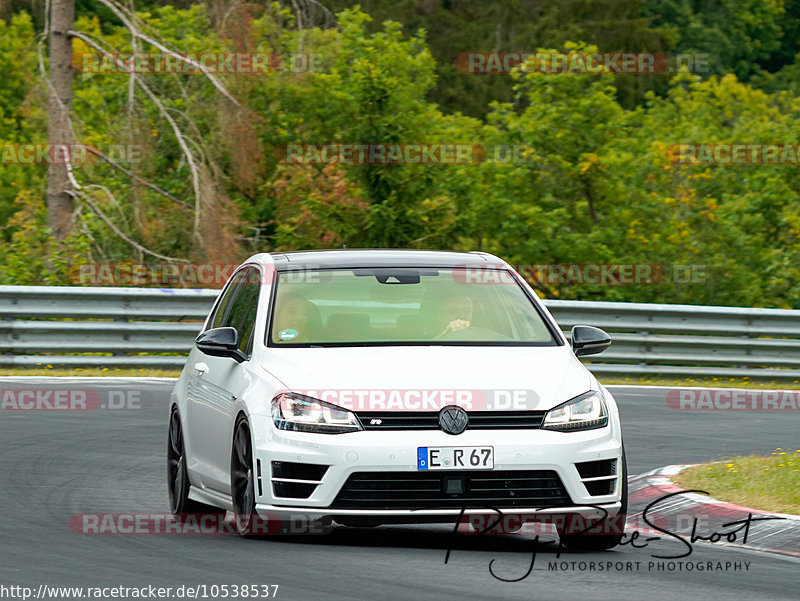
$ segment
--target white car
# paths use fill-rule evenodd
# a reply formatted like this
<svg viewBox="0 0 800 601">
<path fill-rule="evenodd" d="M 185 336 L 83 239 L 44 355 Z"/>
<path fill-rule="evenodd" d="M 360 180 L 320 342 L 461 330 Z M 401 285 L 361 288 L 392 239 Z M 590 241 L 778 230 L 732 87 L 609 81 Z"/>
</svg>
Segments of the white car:
<svg viewBox="0 0 800 601">
<path fill-rule="evenodd" d="M 168 479 L 171 509 L 175 515 L 233 511 L 237 530 L 245 535 L 255 533 L 255 524 L 278 520 L 361 526 L 391 523 L 450 522 L 469 516 L 515 515 L 525 522 L 560 516 L 590 518 L 607 515 L 614 528 L 575 529 L 553 519 L 562 541 L 571 549 L 604 549 L 619 544 L 627 501 L 626 467 L 618 409 L 612 396 L 575 357 L 603 351 L 612 341 L 603 331 L 587 326 L 573 327 L 570 344 L 531 288 L 507 263 L 490 254 L 395 250 L 332 250 L 254 255 L 234 273 L 214 304 L 171 396 L 168 453 Z"/>
</svg>

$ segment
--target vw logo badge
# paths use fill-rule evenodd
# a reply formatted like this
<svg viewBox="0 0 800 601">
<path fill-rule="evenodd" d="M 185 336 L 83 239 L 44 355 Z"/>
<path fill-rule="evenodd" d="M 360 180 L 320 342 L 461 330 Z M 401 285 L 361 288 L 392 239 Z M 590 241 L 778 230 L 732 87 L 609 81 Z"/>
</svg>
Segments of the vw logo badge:
<svg viewBox="0 0 800 601">
<path fill-rule="evenodd" d="M 460 407 L 456 406 L 447 406 L 440 410 L 438 419 L 441 430 L 449 434 L 456 435 L 461 433 L 468 427 L 468 415 L 466 411 Z"/>
</svg>

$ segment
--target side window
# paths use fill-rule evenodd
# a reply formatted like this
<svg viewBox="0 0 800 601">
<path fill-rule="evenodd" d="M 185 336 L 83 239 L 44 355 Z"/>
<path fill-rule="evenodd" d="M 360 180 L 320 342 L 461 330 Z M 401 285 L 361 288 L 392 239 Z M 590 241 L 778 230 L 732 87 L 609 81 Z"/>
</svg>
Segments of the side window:
<svg viewBox="0 0 800 601">
<path fill-rule="evenodd" d="M 224 327 L 231 303 L 236 296 L 242 285 L 248 269 L 242 269 L 236 272 L 232 280 L 224 292 L 209 323 L 208 329 Z"/>
<path fill-rule="evenodd" d="M 261 280 L 259 270 L 254 267 L 250 267 L 240 286 L 240 291 L 233 301 L 224 324 L 226 326 L 234 327 L 237 331 L 239 336 L 239 350 L 244 353 L 248 353 L 256 319 Z"/>
</svg>

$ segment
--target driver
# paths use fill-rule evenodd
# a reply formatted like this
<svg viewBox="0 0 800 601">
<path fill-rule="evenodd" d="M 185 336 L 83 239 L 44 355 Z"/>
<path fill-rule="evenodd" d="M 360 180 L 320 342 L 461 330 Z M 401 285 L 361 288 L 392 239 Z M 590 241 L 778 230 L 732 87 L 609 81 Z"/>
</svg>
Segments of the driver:
<svg viewBox="0 0 800 601">
<path fill-rule="evenodd" d="M 473 311 L 473 304 L 472 299 L 468 296 L 452 296 L 442 300 L 438 305 L 436 312 L 440 323 L 446 324 L 443 330 L 432 339 L 439 339 L 450 333 L 463 330 L 471 326 Z"/>
</svg>

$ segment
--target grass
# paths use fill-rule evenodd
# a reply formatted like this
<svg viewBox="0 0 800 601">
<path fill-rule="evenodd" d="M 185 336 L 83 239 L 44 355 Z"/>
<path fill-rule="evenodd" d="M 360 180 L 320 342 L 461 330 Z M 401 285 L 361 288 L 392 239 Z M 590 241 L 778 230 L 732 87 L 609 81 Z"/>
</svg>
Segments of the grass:
<svg viewBox="0 0 800 601">
<path fill-rule="evenodd" d="M 745 377 L 739 378 L 715 377 L 672 378 L 646 377 L 629 377 L 625 378 L 615 377 L 605 377 L 601 374 L 597 377 L 605 386 L 618 385 L 659 386 L 672 387 L 702 387 L 725 388 L 737 388 L 793 390 L 800 390 L 800 380 L 789 380 L 761 379 Z"/>
<path fill-rule="evenodd" d="M 180 374 L 180 369 L 171 370 L 167 369 L 137 368 L 66 368 L 48 367 L 26 368 L 0 368 L 0 376 L 50 376 L 55 377 L 72 376 L 95 377 L 173 377 L 177 378 Z"/>
<path fill-rule="evenodd" d="M 599 379 L 605 385 L 636 385 L 678 387 L 704 387 L 800 390 L 800 381 L 754 379 L 748 378 L 668 378 L 646 377 L 605 377 L 601 375 Z M 61 368 L 49 366 L 32 368 L 0 368 L 0 376 L 53 376 L 118 377 L 179 377 L 181 369 L 121 368 Z"/>
<path fill-rule="evenodd" d="M 674 482 L 685 489 L 697 489 L 707 491 L 713 498 L 761 510 L 792 514 L 800 514 L 800 449 L 784 449 L 778 448 L 769 456 L 736 456 L 722 461 L 695 466 L 687 469 L 672 477 Z"/>
</svg>

